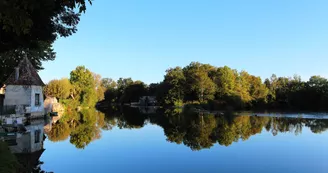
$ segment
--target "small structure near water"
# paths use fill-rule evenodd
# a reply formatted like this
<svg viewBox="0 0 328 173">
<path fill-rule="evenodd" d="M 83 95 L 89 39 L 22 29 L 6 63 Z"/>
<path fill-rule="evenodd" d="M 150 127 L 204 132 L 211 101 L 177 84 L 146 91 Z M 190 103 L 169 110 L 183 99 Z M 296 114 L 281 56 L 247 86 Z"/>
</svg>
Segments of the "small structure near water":
<svg viewBox="0 0 328 173">
<path fill-rule="evenodd" d="M 154 96 L 142 96 L 144 97 L 140 97 L 139 101 L 139 105 L 142 106 L 155 106 L 157 103 L 156 97 Z"/>
<path fill-rule="evenodd" d="M 36 70 L 26 56 L 19 64 L 15 69 L 15 70 L 9 77 L 5 82 L 5 86 L 1 89 L 4 90 L 4 96 L 3 107 L 8 108 L 12 107 L 15 111 L 16 114 L 24 115 L 33 118 L 44 116 L 45 113 L 43 100 L 43 86 L 45 85 L 38 74 Z"/>
</svg>

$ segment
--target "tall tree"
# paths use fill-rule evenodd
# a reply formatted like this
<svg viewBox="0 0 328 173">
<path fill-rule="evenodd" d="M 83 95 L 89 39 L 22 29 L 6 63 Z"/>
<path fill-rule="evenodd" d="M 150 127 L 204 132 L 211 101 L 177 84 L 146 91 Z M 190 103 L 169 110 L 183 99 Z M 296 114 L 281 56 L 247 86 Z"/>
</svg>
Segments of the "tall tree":
<svg viewBox="0 0 328 173">
<path fill-rule="evenodd" d="M 237 71 L 230 68 L 226 66 L 223 67 L 219 68 L 218 68 L 216 73 L 214 76 L 214 80 L 217 85 L 217 89 L 218 97 L 222 98 L 225 96 L 230 96 L 234 94 L 235 93 L 236 83 L 236 79 L 238 76 Z"/>
<path fill-rule="evenodd" d="M 94 73 L 93 73 L 95 85 L 96 92 L 98 101 L 101 100 L 105 99 L 104 98 L 104 94 L 106 90 L 107 89 L 103 86 L 102 79 L 101 75 Z"/>
<path fill-rule="evenodd" d="M 161 84 L 160 88 L 165 91 L 164 92 L 163 94 L 165 96 L 160 98 L 164 99 L 164 104 L 169 105 L 178 105 L 183 102 L 183 98 L 185 93 L 185 77 L 183 73 L 183 71 L 181 67 L 174 67 L 176 68 L 171 68 L 167 70 L 166 69 L 166 74 L 164 78 L 164 83 Z"/>
<path fill-rule="evenodd" d="M 202 102 L 207 100 L 214 99 L 214 95 L 216 90 L 216 86 L 209 76 L 208 66 L 197 62 L 192 62 L 192 63 L 183 69 L 184 75 L 186 79 L 186 85 L 189 89 L 187 90 L 189 95 L 188 101 L 189 100 L 197 100 Z"/>
<path fill-rule="evenodd" d="M 115 82 L 113 79 L 109 78 L 103 78 L 101 81 L 102 88 L 103 87 L 107 89 L 116 88 L 117 86 L 116 80 Z"/>
<path fill-rule="evenodd" d="M 97 100 L 96 87 L 94 77 L 92 72 L 83 66 L 78 66 L 77 68 L 70 73 L 70 81 L 74 87 L 74 95 L 79 99 L 80 103 L 86 106 L 91 106 L 95 104 Z"/>
<path fill-rule="evenodd" d="M 260 77 L 256 77 L 252 75 L 251 75 L 249 79 L 250 87 L 250 88 L 249 92 L 252 99 L 253 104 L 257 105 L 257 104 L 261 103 L 263 107 L 263 104 L 267 103 L 267 96 L 269 91 L 265 84 L 263 83 Z"/>
<path fill-rule="evenodd" d="M 47 96 L 55 97 L 61 99 L 65 99 L 69 97 L 72 89 L 73 89 L 71 84 L 69 80 L 66 78 L 62 78 L 64 79 L 57 80 L 53 80 L 48 83 L 44 89 L 44 94 Z"/>
</svg>

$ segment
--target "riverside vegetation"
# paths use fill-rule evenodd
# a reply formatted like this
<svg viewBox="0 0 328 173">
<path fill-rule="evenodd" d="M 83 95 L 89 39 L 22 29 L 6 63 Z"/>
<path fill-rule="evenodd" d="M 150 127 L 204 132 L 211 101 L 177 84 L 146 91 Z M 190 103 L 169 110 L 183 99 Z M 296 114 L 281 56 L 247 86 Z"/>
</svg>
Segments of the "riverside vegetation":
<svg viewBox="0 0 328 173">
<path fill-rule="evenodd" d="M 70 105 L 81 105 L 84 107 L 94 107 L 96 102 L 103 100 L 102 103 L 120 105 L 133 102 L 138 102 L 140 97 L 145 96 L 156 96 L 157 101 L 159 106 L 171 107 L 169 106 L 180 107 L 187 104 L 200 108 L 208 110 L 238 110 L 261 109 L 267 109 L 307 111 L 323 111 L 328 109 L 328 79 L 318 76 L 313 76 L 307 81 L 302 81 L 300 76 L 288 77 L 278 77 L 274 74 L 269 78 L 264 80 L 245 71 L 237 71 L 226 66 L 222 67 L 217 67 L 207 64 L 202 64 L 197 62 L 193 62 L 183 68 L 179 67 L 171 68 L 167 70 L 163 81 L 159 83 L 153 83 L 148 85 L 139 80 L 135 81 L 130 78 L 121 78 L 116 81 L 110 78 L 101 78 L 101 76 L 92 72 L 83 66 L 80 66 L 71 72 L 69 79 L 51 80 L 45 88 L 45 95 L 59 98 L 63 104 Z"/>
<path fill-rule="evenodd" d="M 110 103 L 122 104 L 126 103 L 137 102 L 142 95 L 155 95 L 160 106 L 182 106 L 186 104 L 195 106 L 209 110 L 230 109 L 238 110 L 253 109 L 280 109 L 321 111 L 328 109 L 328 79 L 318 76 L 313 76 L 307 81 L 302 81 L 300 76 L 288 77 L 278 77 L 274 74 L 269 78 L 264 80 L 245 71 L 237 71 L 226 66 L 222 67 L 217 67 L 207 64 L 193 62 L 184 68 L 178 67 L 167 69 L 163 82 L 147 85 L 140 81 L 134 81 L 130 78 L 120 79 L 116 82 L 110 79 L 103 80 L 102 86 L 106 89 L 105 96 L 105 100 Z"/>
</svg>

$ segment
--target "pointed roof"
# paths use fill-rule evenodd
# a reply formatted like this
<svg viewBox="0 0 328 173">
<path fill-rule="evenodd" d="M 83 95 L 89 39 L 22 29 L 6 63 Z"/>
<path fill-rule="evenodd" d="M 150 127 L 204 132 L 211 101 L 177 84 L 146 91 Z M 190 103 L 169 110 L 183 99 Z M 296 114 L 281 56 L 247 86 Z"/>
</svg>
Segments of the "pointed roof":
<svg viewBox="0 0 328 173">
<path fill-rule="evenodd" d="M 5 82 L 5 85 L 30 85 L 43 86 L 45 85 L 35 69 L 32 64 L 26 56 L 19 64 L 17 67 L 18 69 L 19 67 L 19 76 L 17 81 L 16 78 L 16 71 L 13 72 Z"/>
</svg>

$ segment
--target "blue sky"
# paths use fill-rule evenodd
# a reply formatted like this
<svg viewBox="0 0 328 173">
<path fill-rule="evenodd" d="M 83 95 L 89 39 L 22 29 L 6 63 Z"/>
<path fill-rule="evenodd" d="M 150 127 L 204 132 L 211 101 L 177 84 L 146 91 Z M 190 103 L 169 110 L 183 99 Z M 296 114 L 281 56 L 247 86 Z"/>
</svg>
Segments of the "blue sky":
<svg viewBox="0 0 328 173">
<path fill-rule="evenodd" d="M 84 65 L 92 71 L 100 74 L 104 77 L 110 77 L 114 79 L 121 77 L 131 77 L 135 80 L 141 80 L 147 83 L 162 81 L 166 68 L 177 66 L 184 66 L 194 61 L 220 66 L 226 65 L 239 70 L 245 70 L 254 75 L 264 78 L 270 77 L 272 73 L 282 76 L 292 76 L 299 73 L 305 81 L 312 75 L 320 75 L 328 77 L 328 1 L 324 0 L 246 0 L 124 0 L 120 1 L 94 0 L 93 4 L 81 18 L 77 33 L 68 38 L 60 38 L 54 43 L 54 48 L 57 53 L 57 60 L 44 63 L 45 70 L 40 73 L 45 82 L 55 78 L 68 77 L 71 70 L 80 65 Z"/>
</svg>

